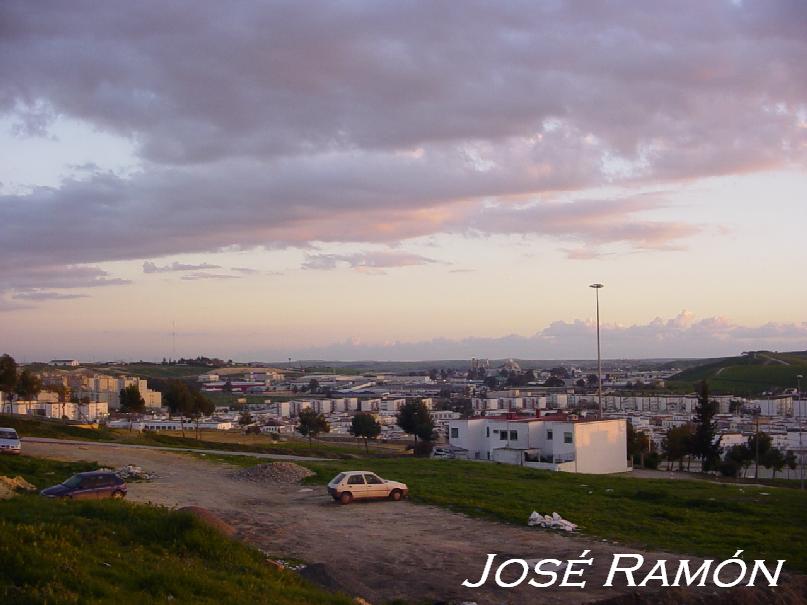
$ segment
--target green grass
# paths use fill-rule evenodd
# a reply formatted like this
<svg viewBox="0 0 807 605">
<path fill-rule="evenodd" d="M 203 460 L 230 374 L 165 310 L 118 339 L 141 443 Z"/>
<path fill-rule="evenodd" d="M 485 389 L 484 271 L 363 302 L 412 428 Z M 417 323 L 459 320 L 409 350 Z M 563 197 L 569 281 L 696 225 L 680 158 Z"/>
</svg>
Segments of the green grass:
<svg viewBox="0 0 807 605">
<path fill-rule="evenodd" d="M 19 475 L 40 489 L 59 483 L 79 472 L 95 470 L 99 468 L 98 464 L 94 462 L 63 462 L 20 455 L 18 456 L 0 456 L 0 475 L 15 477 Z"/>
<path fill-rule="evenodd" d="M 578 525 L 583 534 L 640 547 L 727 558 L 738 549 L 745 549 L 745 559 L 787 559 L 786 569 L 807 572 L 807 551 L 802 547 L 807 540 L 807 495 L 798 490 L 769 487 L 734 486 L 703 481 L 637 479 L 626 476 L 583 475 L 534 470 L 515 466 L 475 462 L 416 459 L 392 460 L 364 460 L 351 463 L 314 461 L 300 463 L 316 472 L 318 476 L 307 479 L 308 483 L 324 483 L 342 470 L 373 470 L 383 477 L 408 483 L 413 501 L 441 506 L 463 513 L 524 525 L 533 509 L 544 514 L 557 512 Z"/>
<path fill-rule="evenodd" d="M 107 429 L 95 429 L 66 424 L 57 420 L 24 417 L 4 414 L 0 416 L 0 426 L 14 428 L 20 436 L 42 437 L 47 438 L 95 441 L 115 441 L 115 433 Z"/>
<path fill-rule="evenodd" d="M 136 604 L 166 602 L 205 604 L 237 603 L 308 604 L 347 604 L 351 602 L 347 597 L 326 592 L 307 583 L 294 574 L 270 567 L 260 552 L 223 536 L 187 514 L 149 506 L 116 501 L 76 502 L 53 501 L 36 496 L 21 496 L 0 504 L 0 601 L 6 605 L 22 603 L 99 603 Z"/>
<path fill-rule="evenodd" d="M 764 392 L 796 387 L 796 376 L 807 374 L 807 357 L 804 352 L 779 353 L 759 352 L 753 355 L 726 358 L 721 360 L 711 360 L 705 364 L 688 369 L 672 377 L 667 383 L 670 389 L 679 391 L 692 392 L 694 384 L 702 380 L 707 380 L 713 394 L 732 394 L 740 396 L 756 396 Z"/>
<path fill-rule="evenodd" d="M 247 443 L 214 439 L 220 435 L 208 433 L 210 439 L 204 439 L 206 432 L 202 432 L 202 440 L 195 439 L 192 425 L 188 423 L 186 431 L 189 436 L 183 437 L 177 435 L 152 432 L 135 433 L 124 429 L 93 429 L 70 425 L 57 420 L 41 419 L 7 415 L 1 415 L 0 426 L 15 428 L 20 436 L 92 441 L 180 448 L 207 449 L 329 458 L 350 459 L 366 456 L 364 448 L 356 444 L 340 444 L 315 440 L 310 445 L 305 439 L 289 439 L 285 441 L 276 441 L 264 436 Z M 370 447 L 370 456 L 388 456 L 397 454 Z"/>
<path fill-rule="evenodd" d="M 186 378 L 191 378 L 195 379 L 198 375 L 216 370 L 216 368 L 202 365 L 164 365 L 156 363 L 132 363 L 124 365 L 116 366 L 104 365 L 82 364 L 82 367 L 86 367 L 104 373 L 132 375 L 144 378 L 154 378 L 159 379 L 174 378 L 179 379 Z"/>
</svg>

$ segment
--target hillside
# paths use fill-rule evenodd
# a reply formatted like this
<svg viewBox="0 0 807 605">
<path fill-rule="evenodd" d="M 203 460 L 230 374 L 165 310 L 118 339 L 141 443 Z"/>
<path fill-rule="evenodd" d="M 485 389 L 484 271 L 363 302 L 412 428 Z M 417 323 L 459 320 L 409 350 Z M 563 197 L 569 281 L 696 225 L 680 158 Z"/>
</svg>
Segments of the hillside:
<svg viewBox="0 0 807 605">
<path fill-rule="evenodd" d="M 781 353 L 766 351 L 756 351 L 746 353 L 740 356 L 708 361 L 707 363 L 693 367 L 673 376 L 668 382 L 671 388 L 687 389 L 692 390 L 694 384 L 702 380 L 707 380 L 712 391 L 716 394 L 734 394 L 744 396 L 757 396 L 767 392 L 780 393 L 786 389 L 796 388 L 798 375 L 807 376 L 807 351 Z M 807 388 L 807 380 L 801 384 L 803 389 Z"/>
</svg>

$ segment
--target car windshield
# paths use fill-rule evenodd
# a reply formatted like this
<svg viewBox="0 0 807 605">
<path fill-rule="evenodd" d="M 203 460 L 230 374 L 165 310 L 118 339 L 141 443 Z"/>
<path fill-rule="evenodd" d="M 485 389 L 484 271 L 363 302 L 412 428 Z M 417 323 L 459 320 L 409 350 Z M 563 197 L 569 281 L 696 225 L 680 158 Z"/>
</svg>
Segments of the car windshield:
<svg viewBox="0 0 807 605">
<path fill-rule="evenodd" d="M 345 475 L 345 473 L 340 473 L 329 483 L 335 484 L 339 484 L 344 479 Z"/>
<path fill-rule="evenodd" d="M 69 488 L 73 488 L 77 487 L 81 484 L 82 478 L 80 475 L 75 475 L 65 481 L 61 484 Z"/>
<path fill-rule="evenodd" d="M 5 429 L 0 429 L 0 439 L 4 439 L 17 440 L 18 438 L 17 434 L 15 430 Z"/>
</svg>

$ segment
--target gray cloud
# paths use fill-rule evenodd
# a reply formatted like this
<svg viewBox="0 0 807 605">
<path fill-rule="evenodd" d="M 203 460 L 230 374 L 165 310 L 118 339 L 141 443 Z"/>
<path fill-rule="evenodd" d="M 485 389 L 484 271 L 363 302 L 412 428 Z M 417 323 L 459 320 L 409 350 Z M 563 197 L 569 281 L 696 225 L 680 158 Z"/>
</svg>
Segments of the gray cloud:
<svg viewBox="0 0 807 605">
<path fill-rule="evenodd" d="M 193 273 L 191 274 L 182 276 L 182 280 L 188 281 L 209 280 L 219 280 L 238 279 L 243 276 L 237 275 L 226 274 L 204 273 Z"/>
<path fill-rule="evenodd" d="M 48 267 L 216 250 L 225 246 L 304 246 L 312 242 L 389 242 L 442 232 L 527 233 L 601 245 L 620 242 L 638 250 L 676 247 L 701 227 L 683 222 L 649 220 L 641 213 L 662 206 L 629 198 L 583 201 L 562 208 L 545 203 L 552 194 L 608 185 L 622 188 L 804 164 L 806 145 L 807 80 L 802 77 L 807 58 L 807 9 L 802 2 L 617 2 L 584 7 L 571 3 L 464 3 L 462 10 L 432 2 L 393 4 L 367 2 L 320 4 L 315 11 L 303 3 L 187 3 L 168 10 L 162 2 L 38 3 L 10 0 L 0 5 L 0 111 L 16 118 L 19 136 L 43 136 L 53 115 L 77 119 L 135 142 L 141 166 L 129 179 L 95 171 L 25 195 L 0 195 L 0 259 L 3 278 L 17 266 Z M 541 201 L 527 208 L 512 208 L 511 196 Z"/>
<path fill-rule="evenodd" d="M 0 290 L 25 291 L 35 290 L 44 288 L 55 289 L 93 288 L 129 284 L 129 280 L 111 277 L 109 273 L 97 267 L 83 265 L 79 266 L 42 265 L 33 267 L 10 267 L 4 274 L 4 280 L 0 286 Z"/>
<path fill-rule="evenodd" d="M 160 273 L 190 271 L 196 271 L 212 269 L 219 269 L 222 268 L 218 265 L 204 263 L 195 265 L 180 263 L 175 261 L 168 265 L 159 266 L 150 261 L 143 261 L 143 272 L 147 274 Z"/>
<path fill-rule="evenodd" d="M 627 358 L 711 357 L 734 355 L 746 350 L 802 350 L 807 339 L 807 322 L 786 324 L 771 323 L 753 327 L 738 325 L 720 317 L 698 319 L 686 311 L 676 317 L 668 319 L 658 318 L 648 323 L 625 326 L 607 324 L 602 326 L 603 357 L 612 359 Z M 346 360 L 368 359 L 385 360 L 468 359 L 472 357 L 546 359 L 596 359 L 596 327 L 592 321 L 577 320 L 570 322 L 555 322 L 531 336 L 511 335 L 495 338 L 475 337 L 455 340 L 444 338 L 416 342 L 366 343 L 351 339 L 321 347 L 301 349 L 292 352 L 297 359 L 323 359 Z M 254 351 L 249 354 L 256 358 L 285 358 L 287 351 Z"/>
<path fill-rule="evenodd" d="M 435 263 L 435 260 L 413 253 L 390 251 L 370 251 L 344 255 L 332 254 L 309 254 L 302 265 L 302 269 L 331 270 L 343 265 L 354 269 L 374 271 L 390 268 L 413 266 Z"/>
<path fill-rule="evenodd" d="M 42 301 L 49 300 L 67 300 L 87 297 L 87 295 L 70 293 L 58 292 L 43 290 L 34 290 L 30 291 L 17 292 L 12 296 L 16 300 Z"/>
</svg>

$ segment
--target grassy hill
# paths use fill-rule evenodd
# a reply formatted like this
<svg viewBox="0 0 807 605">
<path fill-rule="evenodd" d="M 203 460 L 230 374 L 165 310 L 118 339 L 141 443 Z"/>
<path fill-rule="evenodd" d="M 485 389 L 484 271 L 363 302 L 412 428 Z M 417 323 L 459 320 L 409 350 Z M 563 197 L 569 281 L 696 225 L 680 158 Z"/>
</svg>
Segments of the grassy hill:
<svg viewBox="0 0 807 605">
<path fill-rule="evenodd" d="M 807 572 L 807 551 L 803 547 L 807 534 L 807 495 L 799 489 L 722 483 L 700 480 L 637 479 L 628 475 L 587 475 L 536 470 L 507 464 L 491 464 L 468 461 L 439 461 L 424 459 L 362 460 L 362 467 L 376 472 L 382 477 L 408 483 L 412 501 L 445 507 L 463 513 L 523 525 L 533 509 L 545 514 L 556 512 L 580 526 L 581 533 L 588 536 L 646 548 L 727 558 L 738 548 L 745 548 L 745 558 L 787 559 L 787 570 Z M 300 463 L 317 473 L 307 483 L 324 484 L 339 472 L 354 469 L 356 464 L 311 461 Z"/>
<path fill-rule="evenodd" d="M 743 396 L 755 396 L 767 392 L 777 393 L 790 388 L 796 388 L 798 374 L 806 377 L 802 384 L 802 388 L 807 390 L 807 352 L 793 352 L 783 353 L 764 351 L 755 351 L 735 357 L 712 360 L 679 373 L 667 381 L 671 388 L 691 391 L 694 384 L 702 380 L 707 380 L 713 393 L 718 394 L 733 394 Z"/>
<path fill-rule="evenodd" d="M 91 603 L 144 604 L 169 602 L 203 604 L 269 603 L 283 605 L 333 604 L 348 605 L 353 601 L 345 596 L 327 592 L 304 581 L 295 574 L 270 566 L 260 551 L 225 537 L 189 514 L 156 507 L 113 500 L 68 502 L 51 500 L 35 495 L 20 495 L 0 503 L 0 601 L 5 605 L 28 603 Z M 0 459 L 0 474 L 21 475 L 39 487 L 60 481 L 74 472 L 96 467 L 91 463 L 63 463 L 20 456 Z"/>
</svg>

